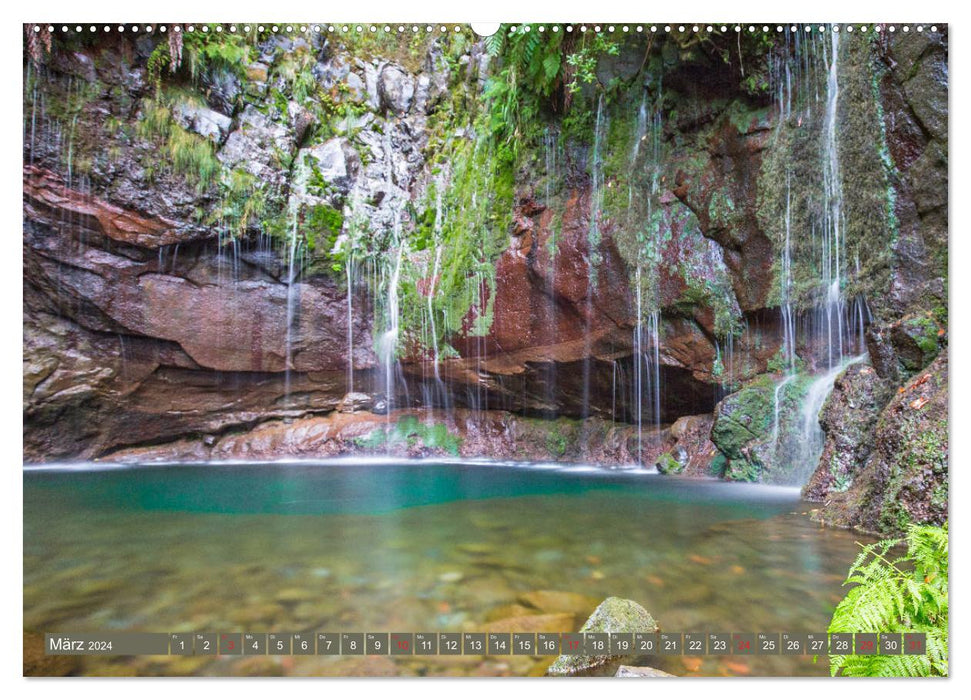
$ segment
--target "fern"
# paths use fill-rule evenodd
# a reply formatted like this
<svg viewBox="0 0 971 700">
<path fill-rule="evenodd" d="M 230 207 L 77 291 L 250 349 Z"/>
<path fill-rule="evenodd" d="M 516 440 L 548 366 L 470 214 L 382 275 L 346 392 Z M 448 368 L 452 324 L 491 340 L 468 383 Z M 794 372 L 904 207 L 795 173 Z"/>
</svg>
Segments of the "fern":
<svg viewBox="0 0 971 700">
<path fill-rule="evenodd" d="M 904 541 L 887 540 L 864 546 L 851 567 L 844 585 L 856 584 L 836 607 L 829 628 L 829 632 L 922 632 L 926 634 L 926 655 L 835 655 L 830 657 L 831 675 L 856 676 L 948 676 L 948 532 L 946 524 L 942 527 L 911 525 Z M 892 559 L 892 550 L 906 542 L 907 554 Z"/>
<path fill-rule="evenodd" d="M 485 43 L 486 50 L 489 56 L 494 57 L 498 57 L 501 53 L 505 45 L 505 41 L 507 33 L 503 26 L 496 33 L 486 38 Z"/>
</svg>

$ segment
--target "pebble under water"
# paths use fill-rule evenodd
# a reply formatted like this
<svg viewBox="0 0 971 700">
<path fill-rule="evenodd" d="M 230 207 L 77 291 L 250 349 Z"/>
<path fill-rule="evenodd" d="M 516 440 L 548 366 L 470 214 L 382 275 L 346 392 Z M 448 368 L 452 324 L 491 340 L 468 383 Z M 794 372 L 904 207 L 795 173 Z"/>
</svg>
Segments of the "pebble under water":
<svg viewBox="0 0 971 700">
<path fill-rule="evenodd" d="M 823 632 L 844 590 L 841 585 L 858 549 L 859 534 L 820 527 L 811 521 L 797 489 L 667 477 L 638 470 L 622 471 L 545 466 L 378 461 L 374 462 L 220 465 L 70 469 L 27 469 L 24 473 L 24 629 L 39 633 L 137 630 L 158 632 L 265 631 L 481 631 L 497 620 L 540 612 L 574 614 L 572 629 L 578 629 L 595 604 L 607 596 L 627 597 L 643 605 L 666 631 L 735 632 Z M 89 674 L 195 675 L 541 675 L 553 657 L 230 657 L 83 657 L 78 673 Z M 805 656 L 685 657 L 648 658 L 645 662 L 679 675 L 828 675 L 828 661 Z M 581 595 L 561 596 L 536 591 L 562 591 Z"/>
</svg>

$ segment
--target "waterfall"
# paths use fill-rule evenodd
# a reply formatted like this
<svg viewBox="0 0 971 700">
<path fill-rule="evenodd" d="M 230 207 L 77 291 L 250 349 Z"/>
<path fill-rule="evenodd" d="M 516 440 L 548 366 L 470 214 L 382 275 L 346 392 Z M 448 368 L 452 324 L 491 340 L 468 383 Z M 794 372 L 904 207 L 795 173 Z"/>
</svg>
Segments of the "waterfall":
<svg viewBox="0 0 971 700">
<path fill-rule="evenodd" d="M 552 341 L 555 346 L 557 340 L 557 326 L 555 322 L 557 311 L 556 288 L 556 279 L 559 238 L 559 233 L 555 226 L 551 226 L 547 249 L 549 257 L 546 290 L 550 316 L 553 320 L 552 327 Z M 551 182 L 558 179 L 557 136 L 547 128 L 544 137 L 545 163 L 546 167 L 545 202 L 547 207 L 553 207 Z M 546 406 L 551 409 L 555 404 L 555 394 L 557 374 L 556 362 L 549 362 L 546 374 L 545 389 L 545 396 Z"/>
<path fill-rule="evenodd" d="M 795 359 L 796 330 L 792 296 L 792 174 L 787 168 L 783 240 L 780 253 L 780 308 L 782 324 L 782 347 L 786 377 L 775 386 L 774 395 L 772 444 L 773 458 L 780 464 L 789 464 L 791 481 L 802 486 L 815 469 L 822 453 L 825 437 L 819 422 L 819 414 L 839 375 L 848 365 L 865 359 L 865 353 L 848 358 L 850 353 L 862 351 L 863 328 L 869 316 L 864 298 L 854 300 L 848 313 L 843 287 L 845 269 L 845 219 L 838 133 L 840 96 L 839 69 L 840 34 L 832 31 L 828 40 L 820 40 L 821 60 L 815 60 L 816 42 L 799 56 L 800 46 L 796 46 L 797 58 L 805 58 L 804 74 L 812 73 L 816 65 L 820 65 L 818 85 L 825 84 L 820 153 L 822 179 L 820 215 L 811 221 L 808 236 L 818 258 L 819 296 L 809 324 L 810 340 L 818 353 L 816 361 L 825 368 L 810 383 L 802 402 L 792 435 L 782 435 L 783 405 L 786 387 L 796 379 Z M 792 74 L 787 57 L 777 71 L 778 89 L 778 108 L 781 120 L 792 113 Z"/>
<path fill-rule="evenodd" d="M 837 139 L 839 87 L 838 76 L 839 32 L 831 32 L 831 53 L 827 78 L 823 157 L 823 190 L 824 200 L 823 225 L 821 241 L 822 282 L 825 290 L 825 300 L 822 307 L 825 324 L 828 369 L 841 364 L 844 352 L 843 319 L 844 310 L 841 288 L 842 271 L 841 266 L 843 215 L 842 188 Z"/>
<path fill-rule="evenodd" d="M 555 134 L 547 127 L 544 132 L 544 159 L 546 176 L 545 181 L 545 200 L 548 207 L 551 199 L 551 185 L 557 174 L 557 139 Z"/>
<path fill-rule="evenodd" d="M 648 403 L 650 421 L 655 429 L 659 428 L 661 415 L 660 404 L 660 310 L 653 310 L 645 316 L 643 309 L 642 272 L 639 266 L 636 272 L 636 304 L 637 322 L 634 329 L 634 410 L 637 427 L 637 459 L 642 462 L 644 413 L 645 396 Z M 647 336 L 645 340 L 645 329 Z"/>
<path fill-rule="evenodd" d="M 447 389 L 441 377 L 440 370 L 440 358 L 433 304 L 436 286 L 436 282 L 440 266 L 442 250 L 442 244 L 437 245 L 428 295 L 428 313 L 433 349 L 433 370 L 438 395 L 437 399 L 447 411 L 449 402 Z"/>
<path fill-rule="evenodd" d="M 433 367 L 436 389 L 438 395 L 437 400 L 447 411 L 449 402 L 448 392 L 440 373 L 440 353 L 438 341 L 438 334 L 433 303 L 441 264 L 444 219 L 443 192 L 445 185 L 445 175 L 443 171 L 436 179 L 436 188 L 434 230 L 436 245 L 435 255 L 428 293 L 427 308 L 433 351 Z"/>
<path fill-rule="evenodd" d="M 586 326 L 583 369 L 582 416 L 589 415 L 590 398 L 591 364 L 592 344 L 591 335 L 593 328 L 593 298 L 598 279 L 597 267 L 600 261 L 598 248 L 601 242 L 600 219 L 603 202 L 602 142 L 605 134 L 604 99 L 601 93 L 598 102 L 595 125 L 593 150 L 591 156 L 591 186 L 588 237 L 588 284 L 586 300 Z"/>
<path fill-rule="evenodd" d="M 354 390 L 354 369 L 353 346 L 353 295 L 354 275 L 353 252 L 352 248 L 349 244 L 345 262 L 345 271 L 347 287 L 346 302 L 347 344 L 347 385 L 346 392 L 351 394 Z"/>
<path fill-rule="evenodd" d="M 781 255 L 781 311 L 783 330 L 783 352 L 785 364 L 786 376 L 774 389 L 773 404 L 773 458 L 779 461 L 779 448 L 781 404 L 784 388 L 795 379 L 795 327 L 794 314 L 791 303 L 791 288 L 792 284 L 791 265 L 791 175 L 787 170 L 786 177 L 786 207 L 784 221 L 785 237 Z"/>
<path fill-rule="evenodd" d="M 642 434 L 642 366 L 640 358 L 642 357 L 642 297 L 641 270 L 639 266 L 636 273 L 636 324 L 634 330 L 634 393 L 635 419 L 638 427 L 637 432 L 637 461 L 642 464 L 642 447 L 643 443 Z"/>
<path fill-rule="evenodd" d="M 399 284 L 403 253 L 403 247 L 400 243 L 400 212 L 395 219 L 394 243 L 397 250 L 396 262 L 387 285 L 386 320 L 386 327 L 378 342 L 378 353 L 384 372 L 384 388 L 387 410 L 389 416 L 395 400 L 395 373 L 397 361 L 396 354 L 399 332 Z"/>
<path fill-rule="evenodd" d="M 290 233 L 288 239 L 288 265 L 285 325 L 286 329 L 285 342 L 285 370 L 284 393 L 285 399 L 289 400 L 291 384 L 291 373 L 293 362 L 293 328 L 295 316 L 296 296 L 296 287 L 295 280 L 298 270 L 296 266 L 298 242 L 297 236 L 296 217 L 294 216 L 291 222 Z"/>
<path fill-rule="evenodd" d="M 792 275 L 791 264 L 791 175 L 787 171 L 786 183 L 785 237 L 781 262 L 782 273 L 781 294 L 781 306 L 783 329 L 783 349 L 788 374 L 793 374 L 795 367 L 795 320 L 791 300 Z"/>
<path fill-rule="evenodd" d="M 780 420 L 782 393 L 785 387 L 796 378 L 796 374 L 789 374 L 781 382 L 777 384 L 774 390 L 774 403 L 773 434 L 772 438 L 773 450 L 773 456 L 778 460 L 779 441 L 780 433 Z"/>
<path fill-rule="evenodd" d="M 299 297 L 300 293 L 298 279 L 302 273 L 303 244 L 298 228 L 298 222 L 302 198 L 306 193 L 311 170 L 298 158 L 294 166 L 292 188 L 288 203 L 287 257 L 285 335 L 284 399 L 289 402 L 291 390 L 291 375 L 293 364 L 294 325 L 299 323 L 298 315 Z"/>
<path fill-rule="evenodd" d="M 631 212 L 633 203 L 633 193 L 635 177 L 634 178 L 636 163 L 640 152 L 641 144 L 646 137 L 648 120 L 647 97 L 647 91 L 645 90 L 638 110 L 635 130 L 629 159 L 628 176 L 628 215 Z"/>
<path fill-rule="evenodd" d="M 852 357 L 832 367 L 822 374 L 817 376 L 809 386 L 800 411 L 801 433 L 800 447 L 793 474 L 794 483 L 801 485 L 806 483 L 816 467 L 823 451 L 825 436 L 819 421 L 819 414 L 826 400 L 832 391 L 836 379 L 846 367 L 866 359 L 866 354 Z"/>
</svg>

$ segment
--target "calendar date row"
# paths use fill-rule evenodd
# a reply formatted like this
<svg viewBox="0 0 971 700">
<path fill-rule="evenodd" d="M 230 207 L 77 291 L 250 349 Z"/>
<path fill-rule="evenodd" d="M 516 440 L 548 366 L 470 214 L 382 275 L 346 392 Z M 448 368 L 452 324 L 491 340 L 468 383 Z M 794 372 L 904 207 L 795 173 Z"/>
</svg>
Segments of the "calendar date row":
<svg viewBox="0 0 971 700">
<path fill-rule="evenodd" d="M 651 656 L 684 655 L 890 655 L 926 653 L 926 636 L 922 633 L 787 633 L 644 632 L 622 633 L 398 632 L 320 632 L 282 633 L 214 632 L 207 633 L 118 633 L 73 635 L 48 633 L 45 637 L 45 652 L 49 655 L 325 655 L 410 655 Z"/>
</svg>

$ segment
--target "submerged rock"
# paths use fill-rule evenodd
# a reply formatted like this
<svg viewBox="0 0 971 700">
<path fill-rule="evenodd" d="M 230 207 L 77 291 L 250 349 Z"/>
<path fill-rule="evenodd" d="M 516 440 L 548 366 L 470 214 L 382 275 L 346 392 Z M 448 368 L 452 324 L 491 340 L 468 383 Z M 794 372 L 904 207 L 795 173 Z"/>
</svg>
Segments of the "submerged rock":
<svg viewBox="0 0 971 700">
<path fill-rule="evenodd" d="M 526 633 L 531 632 L 571 632 L 575 627 L 575 616 L 569 613 L 547 613 L 543 614 L 520 614 L 491 621 L 484 625 L 482 631 L 487 632 Z"/>
<path fill-rule="evenodd" d="M 615 674 L 615 677 L 632 678 L 659 677 L 678 677 L 671 674 L 655 668 L 644 666 L 631 666 L 621 665 Z"/>
<path fill-rule="evenodd" d="M 639 632 L 655 633 L 660 629 L 656 621 L 644 608 L 634 601 L 609 596 L 597 607 L 581 628 L 579 632 L 624 632 L 628 633 Z M 621 663 L 627 657 L 616 656 L 560 655 L 547 670 L 547 675 L 554 676 L 583 675 L 605 671 L 611 666 Z"/>
<path fill-rule="evenodd" d="M 598 599 L 582 594 L 564 591 L 540 590 L 521 594 L 517 599 L 526 605 L 545 613 L 566 612 L 580 616 L 587 615 L 598 606 Z"/>
</svg>

